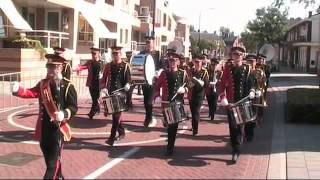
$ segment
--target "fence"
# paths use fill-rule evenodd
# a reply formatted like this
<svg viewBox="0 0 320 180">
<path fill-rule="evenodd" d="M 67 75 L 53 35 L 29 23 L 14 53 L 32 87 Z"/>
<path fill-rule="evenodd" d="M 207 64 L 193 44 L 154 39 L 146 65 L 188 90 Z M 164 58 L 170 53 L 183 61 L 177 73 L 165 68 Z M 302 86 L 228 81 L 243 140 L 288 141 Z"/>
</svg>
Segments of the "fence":
<svg viewBox="0 0 320 180">
<path fill-rule="evenodd" d="M 13 96 L 10 90 L 10 84 L 15 81 L 19 81 L 21 85 L 25 88 L 31 88 L 35 86 L 39 81 L 45 77 L 46 73 L 45 71 L 31 71 L 27 72 L 18 72 L 12 73 L 0 74 L 0 112 L 10 109 L 24 106 L 38 102 L 38 100 L 36 99 L 29 99 L 19 98 L 15 96 Z M 71 80 L 75 87 L 77 91 L 78 95 L 79 98 L 84 97 L 89 97 L 90 95 L 88 88 L 86 86 L 86 81 L 87 75 L 78 75 L 74 73 L 73 72 Z"/>
</svg>

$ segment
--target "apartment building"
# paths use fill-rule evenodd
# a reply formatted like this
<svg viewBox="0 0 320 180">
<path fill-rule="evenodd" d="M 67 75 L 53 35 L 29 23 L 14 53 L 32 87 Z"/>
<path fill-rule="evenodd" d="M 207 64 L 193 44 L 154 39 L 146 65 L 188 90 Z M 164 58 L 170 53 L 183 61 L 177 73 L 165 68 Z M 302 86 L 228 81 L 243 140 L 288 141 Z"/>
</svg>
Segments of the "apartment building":
<svg viewBox="0 0 320 180">
<path fill-rule="evenodd" d="M 10 42 L 15 39 L 19 39 L 18 34 L 25 33 L 28 39 L 32 39 L 39 40 L 47 52 L 52 52 L 52 47 L 59 46 L 66 48 L 69 59 L 72 59 L 73 64 L 77 66 L 80 62 L 91 58 L 89 47 L 98 46 L 103 49 L 103 53 L 107 51 L 112 45 L 116 44 L 124 47 L 122 51 L 132 50 L 137 52 L 143 49 L 145 45 L 144 37 L 154 32 L 156 39 L 156 49 L 165 51 L 168 43 L 175 39 L 176 34 L 181 31 L 185 31 L 189 29 L 187 22 L 183 28 L 177 28 L 177 24 L 172 12 L 169 7 L 168 1 L 160 0 L 58 0 L 1 0 L 0 9 L 0 60 L 1 58 L 1 52 L 7 53 L 10 46 Z M 184 32 L 184 40 L 189 42 L 188 32 Z M 19 71 L 19 68 L 12 68 L 12 71 Z M 20 60 L 17 64 L 22 62 L 23 58 L 21 54 Z M 33 66 L 41 66 L 38 62 Z"/>
<path fill-rule="evenodd" d="M 316 14 L 312 14 L 312 12 L 309 12 L 309 16 L 307 18 L 296 21 L 290 25 L 285 37 L 285 41 L 280 48 L 280 62 L 291 67 L 292 68 L 301 70 L 305 72 L 316 73 L 320 73 L 320 9 L 318 9 Z"/>
</svg>

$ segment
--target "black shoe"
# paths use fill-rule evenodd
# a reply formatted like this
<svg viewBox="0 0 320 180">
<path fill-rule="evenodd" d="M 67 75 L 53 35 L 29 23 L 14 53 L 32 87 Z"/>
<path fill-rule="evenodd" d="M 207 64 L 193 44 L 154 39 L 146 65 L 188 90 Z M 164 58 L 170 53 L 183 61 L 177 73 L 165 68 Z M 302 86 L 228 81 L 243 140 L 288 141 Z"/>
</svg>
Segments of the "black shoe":
<svg viewBox="0 0 320 180">
<path fill-rule="evenodd" d="M 144 122 L 144 127 L 148 128 L 150 124 L 152 121 L 152 120 L 147 121 L 146 119 Z"/>
<path fill-rule="evenodd" d="M 252 142 L 253 140 L 253 136 L 249 136 L 246 138 L 247 142 Z"/>
<path fill-rule="evenodd" d="M 194 130 L 193 131 L 193 136 L 196 136 L 198 133 L 198 131 Z"/>
<path fill-rule="evenodd" d="M 120 134 L 116 140 L 119 141 L 125 138 L 125 134 L 121 134 L 121 136 Z"/>
<path fill-rule="evenodd" d="M 93 116 L 95 116 L 91 113 L 86 114 L 88 115 L 89 119 L 93 119 Z"/>
<path fill-rule="evenodd" d="M 240 155 L 240 153 L 232 153 L 232 162 L 235 163 L 236 163 Z"/>
<path fill-rule="evenodd" d="M 166 150 L 165 154 L 163 155 L 168 156 L 172 156 L 173 154 L 173 150 Z"/>
<path fill-rule="evenodd" d="M 110 146 L 113 146 L 115 139 L 111 138 L 109 138 L 104 142 Z"/>
</svg>

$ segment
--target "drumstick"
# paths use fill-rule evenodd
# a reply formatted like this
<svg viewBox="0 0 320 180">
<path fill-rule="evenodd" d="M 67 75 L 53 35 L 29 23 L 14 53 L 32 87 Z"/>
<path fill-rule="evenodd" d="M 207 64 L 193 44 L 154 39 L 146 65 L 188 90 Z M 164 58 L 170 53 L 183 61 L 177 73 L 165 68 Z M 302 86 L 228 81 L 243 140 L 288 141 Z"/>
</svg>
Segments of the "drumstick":
<svg viewBox="0 0 320 180">
<path fill-rule="evenodd" d="M 123 87 L 124 88 L 120 88 L 116 90 L 115 90 L 110 94 L 112 94 L 119 91 L 126 89 Z M 130 86 L 131 87 L 133 84 L 130 85 Z"/>
<path fill-rule="evenodd" d="M 172 102 L 178 94 L 179 93 L 175 93 L 175 94 L 171 100 Z M 182 86 L 184 89 L 184 87 L 186 84 L 185 82 Z"/>
<path fill-rule="evenodd" d="M 236 106 L 242 102 L 248 99 L 249 97 L 249 95 L 245 97 L 233 104 L 232 105 L 232 106 Z"/>
</svg>

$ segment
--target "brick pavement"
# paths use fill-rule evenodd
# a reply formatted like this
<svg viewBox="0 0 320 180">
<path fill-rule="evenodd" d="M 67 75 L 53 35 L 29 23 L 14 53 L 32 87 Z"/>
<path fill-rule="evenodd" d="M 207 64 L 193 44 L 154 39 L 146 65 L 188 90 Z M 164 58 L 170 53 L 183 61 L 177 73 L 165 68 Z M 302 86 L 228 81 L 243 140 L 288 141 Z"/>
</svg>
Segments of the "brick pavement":
<svg viewBox="0 0 320 180">
<path fill-rule="evenodd" d="M 67 179 L 82 178 L 90 174 L 100 167 L 115 160 L 121 155 L 135 147 L 139 148 L 137 152 L 100 175 L 96 178 L 107 179 L 178 179 L 218 179 L 230 178 L 234 179 L 243 178 L 265 179 L 267 174 L 269 155 L 271 144 L 270 138 L 273 130 L 266 120 L 264 127 L 257 128 L 256 138 L 253 143 L 245 143 L 241 157 L 236 165 L 232 165 L 230 161 L 231 157 L 230 152 L 227 121 L 223 111 L 219 110 L 216 120 L 212 122 L 207 117 L 207 106 L 203 109 L 201 114 L 202 120 L 200 124 L 198 136 L 193 137 L 191 131 L 187 130 L 177 136 L 175 155 L 171 158 L 167 158 L 163 155 L 166 142 L 166 133 L 160 121 L 155 128 L 146 129 L 142 126 L 143 122 L 144 113 L 141 96 L 137 96 L 134 102 L 134 109 L 124 115 L 124 119 L 125 127 L 128 132 L 126 138 L 120 142 L 117 142 L 115 147 L 109 147 L 104 144 L 106 138 L 111 127 L 111 121 L 110 117 L 105 119 L 101 113 L 94 121 L 87 119 L 86 114 L 89 110 L 90 104 L 86 104 L 88 100 L 80 101 L 80 109 L 76 118 L 71 122 L 74 132 L 77 132 L 71 142 L 65 145 L 63 153 L 63 169 L 64 175 Z M 29 130 L 14 126 L 7 121 L 7 116 L 13 112 L 3 113 L 0 123 L 1 132 L 0 141 L 0 157 L 8 154 L 12 152 L 24 152 L 41 157 L 22 166 L 7 166 L 0 163 L 0 171 L 1 177 L 22 178 L 42 178 L 45 169 L 45 165 L 43 159 L 39 146 L 32 141 L 34 131 L 30 130 L 34 127 L 37 113 L 37 106 L 33 105 L 26 111 L 16 114 L 13 118 L 13 122 L 29 128 Z M 181 129 L 185 126 L 191 127 L 190 122 L 181 125 Z M 159 113 L 159 109 L 155 107 L 157 116 Z M 151 141 L 147 143 L 142 141 Z"/>
</svg>

